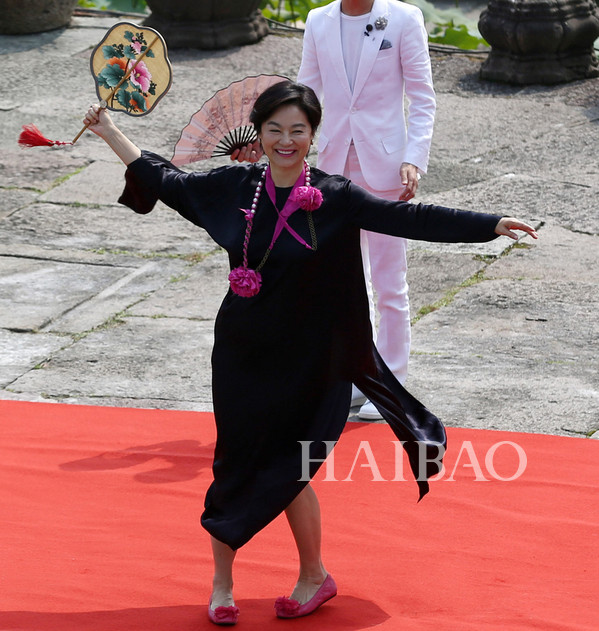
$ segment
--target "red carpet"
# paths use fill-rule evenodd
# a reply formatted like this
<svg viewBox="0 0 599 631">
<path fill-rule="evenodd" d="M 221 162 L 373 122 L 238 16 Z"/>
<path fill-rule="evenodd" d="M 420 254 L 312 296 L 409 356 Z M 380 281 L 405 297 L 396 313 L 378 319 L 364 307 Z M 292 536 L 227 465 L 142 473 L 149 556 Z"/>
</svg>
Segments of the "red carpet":
<svg viewBox="0 0 599 631">
<path fill-rule="evenodd" d="M 385 480 L 395 477 L 393 436 L 385 425 L 350 424 L 335 452 L 333 473 L 339 480 L 346 478 L 357 455 L 352 481 L 324 481 L 324 468 L 316 485 L 323 511 L 325 562 L 339 585 L 339 595 L 312 617 L 284 622 L 273 617 L 273 601 L 277 595 L 288 594 L 295 579 L 296 563 L 291 536 L 284 517 L 276 521 L 239 552 L 236 567 L 236 598 L 242 614 L 237 628 L 255 631 L 283 628 L 352 631 L 374 628 L 388 630 L 594 630 L 599 628 L 599 488 L 597 484 L 599 441 L 549 436 L 450 429 L 446 476 L 432 484 L 432 492 L 417 505 L 417 489 L 413 481 L 371 481 L 375 463 Z M 215 629 L 205 614 L 211 579 L 209 540 L 199 523 L 204 491 L 209 483 L 214 434 L 211 414 L 0 401 L 0 479 L 2 560 L 0 566 L 0 631 L 183 631 Z M 527 457 L 526 471 L 513 482 L 497 480 L 515 475 L 520 462 L 516 448 L 499 441 L 517 442 Z"/>
</svg>

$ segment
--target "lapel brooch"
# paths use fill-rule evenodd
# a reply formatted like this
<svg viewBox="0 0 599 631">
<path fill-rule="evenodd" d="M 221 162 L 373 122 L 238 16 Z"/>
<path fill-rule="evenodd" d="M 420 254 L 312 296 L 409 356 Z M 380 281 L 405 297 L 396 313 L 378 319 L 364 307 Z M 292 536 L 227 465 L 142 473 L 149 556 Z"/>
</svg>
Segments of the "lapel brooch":
<svg viewBox="0 0 599 631">
<path fill-rule="evenodd" d="M 365 36 L 369 36 L 373 29 L 373 28 L 380 31 L 384 30 L 388 24 L 388 19 L 384 16 L 379 16 L 374 22 L 374 28 L 372 24 L 367 24 L 366 29 L 364 33 Z"/>
</svg>

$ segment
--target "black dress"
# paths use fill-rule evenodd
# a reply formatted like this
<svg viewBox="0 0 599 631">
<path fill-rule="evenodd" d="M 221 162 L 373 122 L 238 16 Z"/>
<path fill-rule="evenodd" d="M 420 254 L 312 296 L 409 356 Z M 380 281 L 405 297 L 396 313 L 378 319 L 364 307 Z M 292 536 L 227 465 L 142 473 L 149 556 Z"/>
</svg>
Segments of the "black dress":
<svg viewBox="0 0 599 631">
<path fill-rule="evenodd" d="M 437 454 L 446 447 L 446 436 L 442 423 L 399 384 L 382 360 L 373 343 L 360 249 L 360 228 L 413 239 L 446 242 L 482 242 L 494 239 L 498 216 L 458 211 L 437 206 L 385 201 L 375 197 L 340 176 L 331 176 L 312 168 L 312 185 L 322 191 L 323 204 L 312 213 L 317 240 L 315 252 L 301 245 L 286 229 L 282 231 L 262 271 L 262 288 L 254 298 L 241 297 L 229 290 L 217 314 L 212 358 L 213 400 L 217 434 L 213 468 L 214 480 L 206 495 L 202 524 L 216 538 L 235 549 L 243 545 L 287 507 L 307 483 L 305 441 L 309 441 L 309 476 L 316 472 L 331 445 L 339 438 L 348 417 L 352 382 L 374 403 L 405 448 L 422 497 L 428 490 L 427 478 L 438 472 Z M 156 154 L 145 152 L 126 169 L 126 187 L 119 201 L 140 213 L 150 212 L 158 198 L 205 231 L 228 252 L 231 268 L 241 265 L 246 222 L 242 209 L 250 206 L 264 165 L 227 166 L 205 173 L 184 173 Z M 264 189 L 254 219 L 248 252 L 249 267 L 255 269 L 269 246 L 278 214 Z M 311 240 L 306 210 L 299 209 L 289 218 L 289 225 L 309 244 Z M 281 208 L 290 189 L 277 189 L 277 206 Z"/>
</svg>

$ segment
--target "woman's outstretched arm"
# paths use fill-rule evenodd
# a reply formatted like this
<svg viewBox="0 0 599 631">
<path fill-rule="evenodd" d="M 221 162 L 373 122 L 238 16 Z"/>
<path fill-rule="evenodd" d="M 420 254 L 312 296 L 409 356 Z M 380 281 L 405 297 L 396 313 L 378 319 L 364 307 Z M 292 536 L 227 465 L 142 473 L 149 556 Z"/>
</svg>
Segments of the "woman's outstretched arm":
<svg viewBox="0 0 599 631">
<path fill-rule="evenodd" d="M 91 105 L 83 121 L 92 132 L 102 138 L 122 161 L 127 166 L 141 156 L 141 150 L 128 138 L 123 133 L 114 123 L 105 108 L 102 108 L 98 105 Z"/>
<path fill-rule="evenodd" d="M 524 231 L 536 240 L 538 236 L 533 227 L 517 218 L 461 210 L 429 204 L 413 204 L 401 201 L 395 202 L 376 197 L 357 186 L 347 182 L 346 191 L 349 197 L 348 210 L 353 222 L 363 229 L 412 239 L 446 243 L 487 242 L 502 234 L 515 240 L 519 238 L 516 231 Z"/>
</svg>

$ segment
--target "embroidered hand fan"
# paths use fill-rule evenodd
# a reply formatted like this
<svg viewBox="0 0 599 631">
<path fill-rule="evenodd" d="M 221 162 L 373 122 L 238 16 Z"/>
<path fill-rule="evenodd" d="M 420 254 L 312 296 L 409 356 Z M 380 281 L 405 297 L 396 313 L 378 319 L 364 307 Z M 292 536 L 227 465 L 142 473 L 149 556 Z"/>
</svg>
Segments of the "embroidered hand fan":
<svg viewBox="0 0 599 631">
<path fill-rule="evenodd" d="M 171 162 L 177 166 L 181 166 L 213 157 L 231 155 L 235 149 L 240 148 L 255 141 L 257 137 L 256 133 L 249 119 L 256 98 L 267 88 L 276 83 L 290 80 L 286 77 L 275 75 L 257 75 L 235 82 L 217 92 L 192 116 L 188 125 L 183 129 L 176 145 Z"/>
<path fill-rule="evenodd" d="M 165 41 L 157 31 L 149 27 L 141 26 L 128 22 L 119 22 L 107 31 L 104 37 L 91 54 L 90 67 L 101 106 L 114 111 L 122 111 L 132 116 L 142 116 L 148 114 L 169 89 L 172 82 L 172 72 Z M 38 146 L 73 145 L 85 131 L 85 126 L 71 142 L 49 140 L 42 135 L 35 125 L 25 125 L 19 139 L 19 144 L 26 147 Z"/>
</svg>

